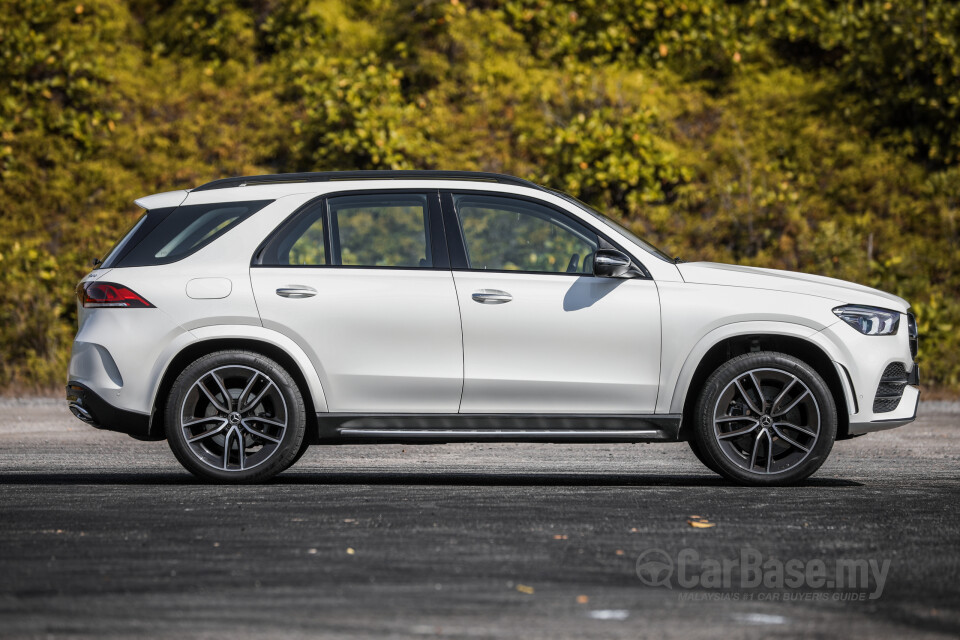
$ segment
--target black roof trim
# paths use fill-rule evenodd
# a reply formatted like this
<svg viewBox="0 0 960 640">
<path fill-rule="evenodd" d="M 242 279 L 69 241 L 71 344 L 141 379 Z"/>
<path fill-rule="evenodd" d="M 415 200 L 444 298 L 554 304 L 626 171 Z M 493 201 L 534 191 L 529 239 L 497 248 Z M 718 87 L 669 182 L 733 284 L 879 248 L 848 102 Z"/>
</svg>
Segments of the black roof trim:
<svg viewBox="0 0 960 640">
<path fill-rule="evenodd" d="M 529 181 L 512 176 L 494 173 L 463 171 L 413 170 L 365 170 L 363 171 L 341 171 L 277 174 L 226 178 L 213 181 L 194 188 L 193 191 L 201 191 L 246 186 L 270 184 L 364 180 L 414 180 L 419 179 L 456 180 L 490 182 L 535 188 L 543 190 L 541 186 Z"/>
</svg>

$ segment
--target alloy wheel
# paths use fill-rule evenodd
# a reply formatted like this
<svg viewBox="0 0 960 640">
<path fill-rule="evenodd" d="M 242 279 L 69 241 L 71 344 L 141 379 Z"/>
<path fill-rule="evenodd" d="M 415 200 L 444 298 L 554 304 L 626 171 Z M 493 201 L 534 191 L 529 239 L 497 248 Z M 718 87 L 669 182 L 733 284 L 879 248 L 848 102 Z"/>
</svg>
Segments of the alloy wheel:
<svg viewBox="0 0 960 640">
<path fill-rule="evenodd" d="M 236 472 L 248 470 L 264 463 L 278 451 L 288 426 L 288 413 L 285 401 L 279 387 L 269 376 L 254 368 L 241 365 L 228 365 L 212 369 L 199 376 L 185 395 L 180 411 L 181 419 L 180 424 L 187 447 L 194 456 L 206 465 L 219 471 Z"/>
<path fill-rule="evenodd" d="M 740 468 L 755 474 L 771 475 L 785 472 L 798 466 L 808 457 L 816 444 L 821 432 L 821 414 L 816 398 L 807 385 L 796 376 L 783 370 L 771 368 L 755 368 L 741 374 L 728 383 L 720 393 L 714 410 L 713 433 L 723 455 Z"/>
</svg>

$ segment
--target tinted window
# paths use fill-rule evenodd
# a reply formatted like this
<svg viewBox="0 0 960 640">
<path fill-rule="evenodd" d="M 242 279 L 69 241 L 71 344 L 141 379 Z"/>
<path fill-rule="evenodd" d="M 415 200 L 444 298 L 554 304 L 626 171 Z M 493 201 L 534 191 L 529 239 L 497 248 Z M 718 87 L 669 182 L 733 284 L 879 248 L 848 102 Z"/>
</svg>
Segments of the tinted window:
<svg viewBox="0 0 960 640">
<path fill-rule="evenodd" d="M 593 255 L 599 247 L 598 237 L 580 224 L 547 207 L 522 200 L 495 196 L 455 195 L 454 200 L 466 247 L 468 264 L 471 269 L 488 270 L 591 274 L 593 269 Z"/>
<path fill-rule="evenodd" d="M 326 243 L 326 219 L 322 202 L 318 202 L 309 208 L 291 224 L 283 228 L 280 232 L 267 246 L 264 251 L 261 264 L 268 265 L 317 266 L 328 265 Z"/>
<path fill-rule="evenodd" d="M 99 268 L 110 268 L 117 262 L 118 258 L 124 254 L 129 247 L 137 241 L 135 238 L 142 237 L 141 230 L 148 216 L 147 212 L 143 212 L 134 224 L 126 231 L 118 242 L 111 248 L 102 261 Z"/>
<path fill-rule="evenodd" d="M 426 268 L 433 266 L 428 231 L 428 204 L 426 195 L 412 194 L 384 194 L 380 195 L 348 196 L 329 198 L 328 205 L 331 246 L 331 264 L 349 266 Z"/>
<path fill-rule="evenodd" d="M 117 267 L 142 266 L 171 263 L 186 257 L 215 239 L 272 201 L 239 202 L 181 206 L 171 210 L 165 210 L 165 215 L 148 212 L 141 226 L 146 232 L 126 254 L 118 258 Z"/>
</svg>

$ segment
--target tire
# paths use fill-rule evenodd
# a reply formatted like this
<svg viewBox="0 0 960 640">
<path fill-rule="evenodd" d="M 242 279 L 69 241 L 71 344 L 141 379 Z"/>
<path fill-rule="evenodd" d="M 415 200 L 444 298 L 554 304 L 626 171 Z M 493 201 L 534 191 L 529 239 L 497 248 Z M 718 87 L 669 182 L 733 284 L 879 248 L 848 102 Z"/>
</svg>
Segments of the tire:
<svg viewBox="0 0 960 640">
<path fill-rule="evenodd" d="M 219 351 L 200 358 L 185 368 L 171 388 L 165 408 L 165 426 L 167 439 L 176 458 L 184 467 L 200 479 L 220 483 L 241 484 L 262 482 L 285 470 L 302 454 L 306 424 L 305 406 L 301 392 L 289 373 L 274 361 L 258 353 L 247 351 Z"/>
<path fill-rule="evenodd" d="M 836 403 L 825 382 L 813 368 L 793 356 L 775 352 L 756 352 L 733 358 L 718 368 L 706 381 L 696 404 L 691 447 L 703 456 L 705 465 L 728 479 L 743 485 L 772 486 L 795 484 L 810 476 L 822 465 L 831 451 L 837 432 L 837 414 Z"/>
<path fill-rule="evenodd" d="M 310 444 L 305 437 L 304 440 L 299 449 L 290 463 L 287 468 L 288 468 L 296 464 L 306 453 L 310 446 Z"/>
<path fill-rule="evenodd" d="M 700 447 L 696 438 L 697 437 L 692 437 L 688 442 L 689 447 L 699 461 L 710 470 L 720 475 L 724 475 L 719 470 L 719 468 L 714 464 L 712 460 L 705 456 Z"/>
</svg>

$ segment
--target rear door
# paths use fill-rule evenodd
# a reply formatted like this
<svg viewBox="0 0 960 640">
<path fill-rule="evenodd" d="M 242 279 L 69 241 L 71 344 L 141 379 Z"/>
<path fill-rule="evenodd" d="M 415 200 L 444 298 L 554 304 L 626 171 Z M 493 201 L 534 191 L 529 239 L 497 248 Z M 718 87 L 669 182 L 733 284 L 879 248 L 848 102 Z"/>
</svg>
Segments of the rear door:
<svg viewBox="0 0 960 640">
<path fill-rule="evenodd" d="M 485 193 L 453 192 L 444 194 L 445 218 L 462 320 L 464 359 L 464 385 L 460 413 L 654 414 L 659 382 L 661 335 L 659 299 L 655 282 L 647 278 L 625 279 L 593 276 L 593 253 L 599 248 L 612 248 L 609 242 L 565 212 L 533 199 Z"/>
<path fill-rule="evenodd" d="M 375 191 L 328 196 L 312 203 L 291 220 L 265 245 L 250 272 L 263 326 L 285 334 L 300 345 L 316 365 L 331 412 L 368 413 L 456 413 L 462 388 L 462 352 L 459 310 L 440 218 L 438 192 L 424 191 Z"/>
</svg>

